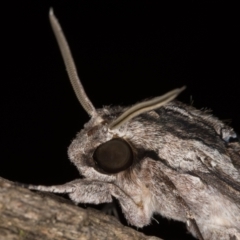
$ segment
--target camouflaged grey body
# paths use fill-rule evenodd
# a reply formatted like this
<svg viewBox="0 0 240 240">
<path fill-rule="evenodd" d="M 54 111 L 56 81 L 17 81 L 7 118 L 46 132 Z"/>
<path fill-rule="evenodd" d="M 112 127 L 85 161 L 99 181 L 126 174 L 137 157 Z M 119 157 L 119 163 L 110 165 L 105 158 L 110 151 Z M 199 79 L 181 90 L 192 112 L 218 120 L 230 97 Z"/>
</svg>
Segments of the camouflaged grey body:
<svg viewBox="0 0 240 240">
<path fill-rule="evenodd" d="M 68 151 L 69 157 L 84 178 L 80 179 L 58 186 L 30 186 L 31 189 L 61 193 L 67 193 L 75 203 L 92 203 L 97 204 L 111 202 L 113 197 L 117 198 L 124 214 L 129 223 L 140 228 L 149 224 L 154 213 L 158 213 L 165 217 L 185 222 L 190 232 L 199 239 L 210 240 L 221 240 L 240 239 L 240 144 L 234 131 L 223 123 L 209 114 L 178 102 L 172 101 L 183 89 L 176 89 L 160 97 L 137 104 L 130 108 L 114 107 L 106 107 L 96 110 L 87 97 L 78 78 L 71 54 L 61 29 L 52 11 L 50 11 L 50 20 L 62 52 L 66 66 L 76 94 L 84 108 L 92 118 L 77 135 L 71 144 Z"/>
</svg>

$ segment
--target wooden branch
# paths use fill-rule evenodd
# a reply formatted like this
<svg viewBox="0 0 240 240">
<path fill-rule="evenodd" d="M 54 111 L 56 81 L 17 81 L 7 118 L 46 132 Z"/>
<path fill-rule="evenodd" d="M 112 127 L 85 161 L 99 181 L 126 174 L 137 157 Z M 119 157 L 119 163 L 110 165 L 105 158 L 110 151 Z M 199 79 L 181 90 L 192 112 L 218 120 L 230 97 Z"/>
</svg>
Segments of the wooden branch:
<svg viewBox="0 0 240 240">
<path fill-rule="evenodd" d="M 94 239 L 99 240 L 114 240 L 123 239 L 134 240 L 138 239 L 145 240 L 159 240 L 159 238 L 146 236 L 143 234 L 121 224 L 117 219 L 112 216 L 106 215 L 101 212 L 90 208 L 86 209 L 83 209 L 71 203 L 72 202 L 55 195 L 51 195 L 43 193 L 35 193 L 30 191 L 0 177 L 0 239 L 9 240 L 62 240 L 60 239 L 69 240 L 90 240 Z"/>
</svg>

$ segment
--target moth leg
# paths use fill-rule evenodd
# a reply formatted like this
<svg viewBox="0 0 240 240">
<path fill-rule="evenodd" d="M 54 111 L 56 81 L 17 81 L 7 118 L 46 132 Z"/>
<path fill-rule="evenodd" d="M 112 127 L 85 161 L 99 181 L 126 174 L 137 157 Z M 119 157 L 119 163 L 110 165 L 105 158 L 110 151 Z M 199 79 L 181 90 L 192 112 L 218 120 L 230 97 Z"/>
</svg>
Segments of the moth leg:
<svg viewBox="0 0 240 240">
<path fill-rule="evenodd" d="M 130 224 L 140 228 L 151 223 L 151 215 L 147 214 L 147 211 L 144 210 L 144 207 L 142 203 L 135 203 L 132 198 L 123 191 L 117 186 L 113 184 L 110 184 L 110 187 L 111 195 L 118 199 L 125 217 Z"/>
<path fill-rule="evenodd" d="M 20 184 L 22 186 L 31 190 L 35 190 L 43 192 L 47 192 L 60 193 L 66 194 L 67 193 L 71 193 L 75 191 L 75 189 L 74 182 L 75 181 L 60 185 L 46 186 L 40 185 L 36 185 Z"/>
<path fill-rule="evenodd" d="M 129 223 L 138 227 L 142 227 L 150 223 L 152 217 L 147 215 L 142 204 L 136 204 L 131 197 L 122 191 L 119 187 L 112 183 L 108 183 L 99 181 L 85 180 L 80 179 L 68 184 L 75 185 L 75 189 L 73 192 L 69 193 L 69 197 L 76 203 L 91 203 L 96 204 L 103 203 L 112 202 L 112 196 L 116 198 L 119 202 L 121 206 L 123 212 L 125 216 Z"/>
<path fill-rule="evenodd" d="M 76 180 L 74 183 L 75 186 L 75 190 L 71 193 L 69 193 L 69 197 L 76 203 L 85 203 L 96 204 L 112 202 L 112 198 L 111 194 L 109 190 L 109 183 L 99 181 L 85 180 L 79 179 L 81 180 Z"/>
<path fill-rule="evenodd" d="M 113 200 L 111 203 L 106 203 L 101 209 L 101 211 L 107 214 L 107 215 L 111 215 L 115 217 L 119 220 L 120 220 L 120 216 L 119 216 L 116 204 L 116 201 Z"/>
<path fill-rule="evenodd" d="M 69 194 L 69 196 L 74 202 L 79 203 L 91 203 L 96 204 L 103 203 L 112 202 L 112 196 L 116 198 L 120 203 L 123 212 L 125 216 L 129 223 L 138 227 L 142 227 L 150 223 L 152 217 L 147 215 L 142 204 L 136 204 L 131 197 L 122 191 L 119 187 L 112 183 L 108 183 L 99 181 L 85 180 L 78 180 L 73 183 L 76 187 L 74 191 Z"/>
<path fill-rule="evenodd" d="M 144 207 L 142 203 L 135 203 L 132 198 L 125 193 L 117 186 L 113 184 L 99 181 L 88 180 L 82 179 L 78 179 L 76 180 L 62 185 L 50 186 L 40 186 L 28 185 L 29 189 L 48 192 L 61 193 L 67 193 L 69 196 L 76 204 L 81 203 L 99 204 L 102 203 L 112 202 L 112 196 L 114 196 L 119 202 L 121 206 L 123 212 L 125 216 L 129 223 L 138 227 L 142 227 L 149 224 L 151 220 L 151 216 L 147 215 L 147 211 L 144 211 Z"/>
<path fill-rule="evenodd" d="M 58 193 L 68 194 L 72 201 L 77 204 L 80 203 L 89 203 L 96 204 L 110 202 L 112 201 L 112 197 L 109 190 L 107 185 L 103 182 L 86 180 L 82 179 L 78 179 L 73 181 L 72 181 L 62 185 L 46 186 L 41 186 L 27 185 L 27 188 L 40 191 Z"/>
</svg>

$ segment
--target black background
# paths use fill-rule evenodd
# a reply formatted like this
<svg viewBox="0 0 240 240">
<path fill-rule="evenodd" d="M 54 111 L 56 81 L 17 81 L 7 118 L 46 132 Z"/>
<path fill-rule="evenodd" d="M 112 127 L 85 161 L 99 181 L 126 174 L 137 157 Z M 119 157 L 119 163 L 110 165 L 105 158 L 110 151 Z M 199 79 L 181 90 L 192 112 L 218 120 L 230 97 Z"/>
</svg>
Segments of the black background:
<svg viewBox="0 0 240 240">
<path fill-rule="evenodd" d="M 75 135 L 89 118 L 79 104 L 71 88 L 59 50 L 48 20 L 49 7 L 52 7 L 64 30 L 73 54 L 81 80 L 90 99 L 97 108 L 107 105 L 129 105 L 146 98 L 160 95 L 174 88 L 186 85 L 187 89 L 177 98 L 188 104 L 193 98 L 196 108 L 210 108 L 216 116 L 223 120 L 231 119 L 233 127 L 240 133 L 239 94 L 239 15 L 237 7 L 226 1 L 182 1 L 163 3 L 159 1 L 60 1 L 11 1 L 7 4 L 1 4 L 1 78 L 0 82 L 1 138 L 0 176 L 11 180 L 25 183 L 50 185 L 64 183 L 79 177 L 78 172 L 67 158 L 67 148 Z M 155 234 L 166 239 L 194 239 L 189 235 L 184 236 L 186 230 L 180 225 L 166 219 L 155 225 L 155 231 L 149 228 L 144 229 L 149 234 Z"/>
</svg>

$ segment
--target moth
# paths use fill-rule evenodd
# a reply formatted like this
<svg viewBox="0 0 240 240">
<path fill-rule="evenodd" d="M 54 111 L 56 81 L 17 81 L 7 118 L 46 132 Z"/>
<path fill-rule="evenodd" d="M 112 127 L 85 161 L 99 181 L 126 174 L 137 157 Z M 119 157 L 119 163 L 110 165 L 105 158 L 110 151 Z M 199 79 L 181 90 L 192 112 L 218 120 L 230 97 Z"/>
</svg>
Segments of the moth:
<svg viewBox="0 0 240 240">
<path fill-rule="evenodd" d="M 76 95 L 83 108 L 90 115 L 91 119 L 77 135 L 68 149 L 69 158 L 83 177 L 62 185 L 52 186 L 38 186 L 30 185 L 29 189 L 68 194 L 73 202 L 98 204 L 111 202 L 114 196 L 119 202 L 122 210 L 129 224 L 140 227 L 150 224 L 152 216 L 156 213 L 168 218 L 184 222 L 192 235 L 201 240 L 221 240 L 240 239 L 240 144 L 236 134 L 233 129 L 207 112 L 198 110 L 193 107 L 174 100 L 186 87 L 175 89 L 159 97 L 138 103 L 130 107 L 104 107 L 96 110 L 88 98 L 80 81 L 69 47 L 62 30 L 52 10 L 50 10 L 50 21 L 64 60 L 70 80 Z"/>
</svg>

